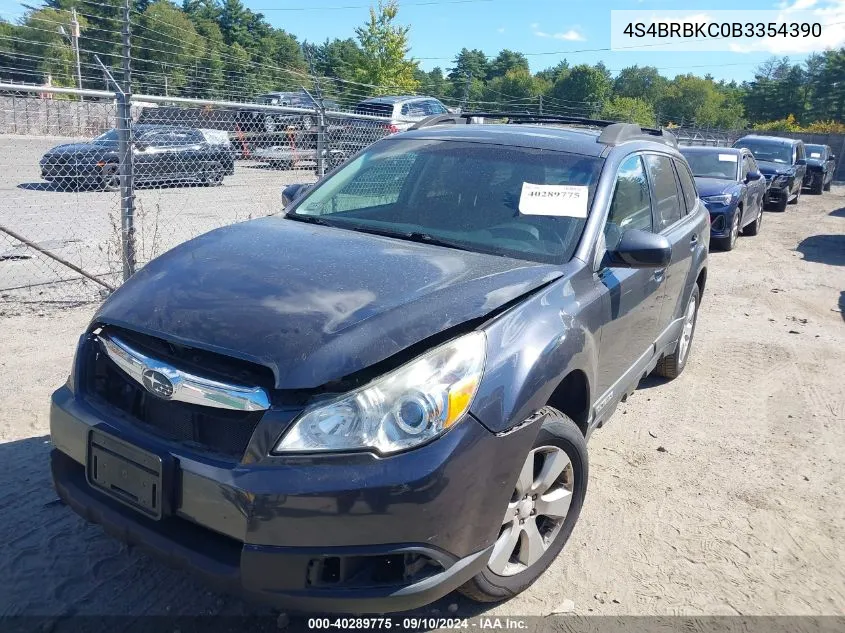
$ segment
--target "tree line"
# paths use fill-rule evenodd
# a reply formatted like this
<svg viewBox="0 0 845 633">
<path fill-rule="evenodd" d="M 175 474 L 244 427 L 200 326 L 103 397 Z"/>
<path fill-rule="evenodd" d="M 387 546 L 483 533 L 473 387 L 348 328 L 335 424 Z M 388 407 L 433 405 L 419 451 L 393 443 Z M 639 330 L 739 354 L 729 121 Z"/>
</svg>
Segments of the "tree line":
<svg viewBox="0 0 845 633">
<path fill-rule="evenodd" d="M 539 112 L 627 120 L 646 125 L 679 125 L 724 129 L 755 127 L 762 129 L 840 131 L 845 111 L 845 48 L 812 55 L 801 63 L 775 57 L 757 67 L 753 79 L 738 84 L 685 72 L 669 79 L 653 66 L 629 66 L 614 74 L 603 64 L 570 64 L 567 60 L 533 73 L 523 52 L 506 49 L 491 57 L 480 50 L 460 49 L 449 67 L 423 71 L 409 54 L 409 27 L 398 22 L 398 4 L 393 0 L 384 0 L 370 9 L 368 19 L 348 38 L 314 42 L 300 41 L 294 34 L 270 25 L 264 16 L 245 7 L 240 0 L 133 0 L 131 12 L 133 91 L 243 101 L 270 90 L 316 90 L 346 105 L 379 94 L 419 93 L 438 97 L 449 105 L 478 110 Z M 104 77 L 93 56 L 119 72 L 121 65 L 121 0 L 46 0 L 41 7 L 29 7 L 18 21 L 0 20 L 0 80 L 41 84 L 49 76 L 54 86 L 76 86 L 75 58 L 67 37 L 73 7 L 80 23 L 81 62 L 84 88 L 104 88 Z"/>
</svg>

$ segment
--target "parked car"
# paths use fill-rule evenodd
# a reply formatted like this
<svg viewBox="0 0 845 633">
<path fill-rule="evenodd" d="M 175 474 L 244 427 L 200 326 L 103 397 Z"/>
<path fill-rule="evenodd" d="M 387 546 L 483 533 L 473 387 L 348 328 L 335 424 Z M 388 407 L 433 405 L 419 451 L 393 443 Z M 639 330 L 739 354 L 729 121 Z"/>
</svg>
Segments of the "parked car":
<svg viewBox="0 0 845 633">
<path fill-rule="evenodd" d="M 237 120 L 241 129 L 247 131 L 262 131 L 270 133 L 282 131 L 288 128 L 303 130 L 312 130 L 317 124 L 316 112 L 318 105 L 311 95 L 304 91 L 296 92 L 274 92 L 261 95 L 256 98 L 255 102 L 262 105 L 285 106 L 295 108 L 307 108 L 315 111 L 310 113 L 282 112 L 245 107 L 237 112 Z M 333 100 L 324 99 L 323 104 L 326 110 L 337 110 L 341 107 Z"/>
<path fill-rule="evenodd" d="M 241 152 L 234 147 L 228 131 L 213 129 L 198 129 L 199 132 L 207 144 L 211 146 L 217 146 L 223 151 L 231 155 L 232 159 L 231 166 L 231 170 L 227 172 L 227 175 L 234 175 L 234 160 L 241 156 Z"/>
<path fill-rule="evenodd" d="M 762 222 L 764 201 L 767 185 L 750 150 L 719 147 L 684 147 L 680 150 L 685 157 L 694 176 L 698 192 L 710 215 L 711 244 L 728 251 L 733 249 L 741 231 L 746 235 L 758 235 Z"/>
<path fill-rule="evenodd" d="M 751 151 L 760 169 L 769 184 L 764 203 L 779 211 L 784 212 L 788 203 L 798 204 L 807 168 L 805 148 L 803 141 L 796 139 L 765 136 L 750 135 L 741 138 L 733 144 L 733 148 L 745 148 Z"/>
<path fill-rule="evenodd" d="M 133 129 L 134 138 L 133 149 L 134 178 L 136 183 L 163 182 L 197 182 L 213 185 L 222 183 L 224 176 L 234 173 L 234 154 L 218 143 L 209 143 L 199 130 L 172 126 L 152 125 L 136 125 Z M 47 181 L 66 186 L 79 187 L 97 187 L 111 191 L 119 190 L 120 184 L 118 142 L 118 131 L 112 129 L 88 142 L 64 144 L 50 150 L 40 159 L 41 176 Z"/>
<path fill-rule="evenodd" d="M 387 612 L 422 606 L 458 588 L 476 601 L 504 600 L 529 587 L 560 553 L 580 514 L 588 482 L 587 439 L 652 370 L 672 379 L 682 372 L 688 360 L 707 274 L 709 221 L 683 158 L 670 134 L 618 122 L 598 131 L 530 126 L 464 124 L 470 115 L 457 115 L 455 125 L 428 125 L 383 139 L 311 187 L 288 187 L 286 215 L 239 223 L 201 235 L 143 266 L 101 306 L 78 343 L 70 379 L 51 396 L 52 473 L 57 492 L 69 507 L 113 535 L 247 597 L 302 611 Z"/>
<path fill-rule="evenodd" d="M 836 169 L 836 158 L 832 151 L 831 147 L 827 145 L 809 144 L 805 146 L 807 154 L 807 170 L 803 182 L 803 186 L 809 188 L 812 193 L 820 195 L 825 191 L 829 191 L 833 180 Z"/>
<path fill-rule="evenodd" d="M 355 118 L 348 118 L 342 121 L 343 129 L 340 134 L 330 135 L 330 143 L 346 155 L 350 156 L 385 136 L 406 130 L 416 123 L 430 116 L 450 113 L 445 105 L 433 97 L 419 96 L 383 96 L 363 100 L 352 109 L 355 114 L 379 117 L 379 119 Z"/>
</svg>

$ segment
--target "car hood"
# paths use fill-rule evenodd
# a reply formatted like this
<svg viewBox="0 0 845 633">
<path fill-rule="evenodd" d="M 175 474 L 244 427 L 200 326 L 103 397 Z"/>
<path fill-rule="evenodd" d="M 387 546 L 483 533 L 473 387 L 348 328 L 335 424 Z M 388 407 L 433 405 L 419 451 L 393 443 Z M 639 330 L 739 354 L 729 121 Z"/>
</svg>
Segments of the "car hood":
<svg viewBox="0 0 845 633">
<path fill-rule="evenodd" d="M 732 180 L 704 177 L 695 177 L 696 186 L 699 193 L 700 197 L 704 197 L 726 193 L 737 187 L 738 183 Z"/>
<path fill-rule="evenodd" d="M 179 246 L 144 266 L 107 300 L 94 318 L 94 322 L 114 324 L 175 342 L 255 362 L 273 369 L 278 389 L 304 389 L 318 387 L 368 367 L 446 329 L 482 316 L 561 275 L 561 267 L 434 246 L 271 217 L 218 229 Z"/>
<path fill-rule="evenodd" d="M 106 144 L 94 143 L 86 143 L 72 143 L 59 145 L 49 150 L 46 154 L 56 155 L 65 154 L 86 153 L 90 153 L 102 151 L 107 151 L 115 148 Z"/>
<path fill-rule="evenodd" d="M 760 172 L 767 175 L 773 175 L 789 173 L 793 168 L 793 166 L 785 163 L 780 163 L 768 161 L 762 161 L 758 160 L 757 162 Z"/>
<path fill-rule="evenodd" d="M 820 159 L 806 158 L 807 166 L 811 168 L 822 169 L 825 165 L 827 161 Z"/>
</svg>

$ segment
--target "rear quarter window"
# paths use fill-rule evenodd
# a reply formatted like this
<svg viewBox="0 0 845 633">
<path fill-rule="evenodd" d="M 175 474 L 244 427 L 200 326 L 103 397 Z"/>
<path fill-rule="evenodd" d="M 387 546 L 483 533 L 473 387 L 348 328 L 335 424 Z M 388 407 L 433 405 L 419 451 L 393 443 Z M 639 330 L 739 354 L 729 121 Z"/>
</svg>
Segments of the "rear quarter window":
<svg viewBox="0 0 845 633">
<path fill-rule="evenodd" d="M 694 180 L 688 167 L 684 161 L 676 160 L 675 165 L 680 183 L 687 211 L 688 212 L 692 211 L 695 206 L 698 195 Z"/>
</svg>

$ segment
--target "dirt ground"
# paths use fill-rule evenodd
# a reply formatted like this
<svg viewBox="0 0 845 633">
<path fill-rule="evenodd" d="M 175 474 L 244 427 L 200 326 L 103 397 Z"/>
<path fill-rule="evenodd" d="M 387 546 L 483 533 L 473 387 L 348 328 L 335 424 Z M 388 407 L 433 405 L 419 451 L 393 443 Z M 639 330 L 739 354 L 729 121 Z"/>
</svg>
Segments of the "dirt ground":
<svg viewBox="0 0 845 633">
<path fill-rule="evenodd" d="M 845 186 L 821 197 L 806 195 L 784 213 L 766 213 L 759 237 L 741 239 L 735 252 L 713 252 L 708 283 L 689 365 L 681 378 L 669 384 L 650 379 L 590 441 L 591 477 L 586 503 L 572 538 L 554 565 L 527 593 L 485 611 L 497 615 L 551 614 L 571 599 L 575 614 L 653 614 L 844 615 L 845 611 L 845 293 Z M 51 618 L 74 614 L 242 614 L 254 610 L 236 598 L 211 593 L 189 576 L 116 543 L 57 502 L 48 475 L 48 400 L 50 392 L 65 380 L 75 342 L 94 310 L 92 305 L 63 310 L 30 308 L 0 319 L 0 412 L 0 469 L 0 540 L 4 545 L 0 559 L 0 615 L 35 614 Z M 474 615 L 484 611 L 451 595 L 423 612 Z"/>
</svg>

